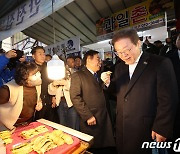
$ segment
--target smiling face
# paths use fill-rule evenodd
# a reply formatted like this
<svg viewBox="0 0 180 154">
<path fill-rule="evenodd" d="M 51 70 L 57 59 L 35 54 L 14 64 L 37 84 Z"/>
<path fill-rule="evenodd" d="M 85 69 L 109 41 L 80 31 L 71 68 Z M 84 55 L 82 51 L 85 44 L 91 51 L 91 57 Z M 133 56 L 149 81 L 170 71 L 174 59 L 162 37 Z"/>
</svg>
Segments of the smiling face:
<svg viewBox="0 0 180 154">
<path fill-rule="evenodd" d="M 100 70 L 101 66 L 101 60 L 99 54 L 95 54 L 95 55 L 92 56 L 94 57 L 88 56 L 87 58 L 86 67 L 94 72 L 96 72 Z"/>
<path fill-rule="evenodd" d="M 139 40 L 137 44 L 138 45 L 134 45 L 129 38 L 122 38 L 118 40 L 114 43 L 114 48 L 119 58 L 123 60 L 125 63 L 125 64 L 129 65 L 130 64 L 134 64 L 136 60 L 140 54 L 140 48 L 141 44 Z"/>
</svg>

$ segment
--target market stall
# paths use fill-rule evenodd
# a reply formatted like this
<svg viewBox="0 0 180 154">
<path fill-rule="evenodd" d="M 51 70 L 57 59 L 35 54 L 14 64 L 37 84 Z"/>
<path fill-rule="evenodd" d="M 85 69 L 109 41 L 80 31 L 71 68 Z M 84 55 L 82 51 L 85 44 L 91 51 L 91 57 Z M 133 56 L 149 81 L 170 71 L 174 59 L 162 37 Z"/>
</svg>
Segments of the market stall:
<svg viewBox="0 0 180 154">
<path fill-rule="evenodd" d="M 53 154 L 51 153 L 63 154 L 74 153 L 72 154 L 84 153 L 88 147 L 92 144 L 93 138 L 92 136 L 83 133 L 64 126 L 44 119 L 41 119 L 36 122 L 33 122 L 29 124 L 20 126 L 16 128 L 16 130 L 12 133 L 8 131 L 6 131 L 0 132 L 0 137 L 5 143 L 6 153 L 9 154 L 16 154 L 27 153 L 34 154 L 38 153 Z M 0 149 L 3 149 L 2 144 L 1 145 Z"/>
</svg>

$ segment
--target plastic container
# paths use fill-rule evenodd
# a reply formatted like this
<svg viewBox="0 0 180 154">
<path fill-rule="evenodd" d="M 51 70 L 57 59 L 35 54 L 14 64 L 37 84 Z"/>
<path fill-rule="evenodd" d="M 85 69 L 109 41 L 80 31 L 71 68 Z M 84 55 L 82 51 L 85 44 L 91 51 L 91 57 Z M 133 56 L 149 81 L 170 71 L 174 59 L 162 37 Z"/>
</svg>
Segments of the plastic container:
<svg viewBox="0 0 180 154">
<path fill-rule="evenodd" d="M 59 80 L 65 77 L 65 66 L 63 61 L 59 59 L 60 58 L 56 55 L 53 55 L 52 59 L 51 60 L 47 62 L 47 70 L 49 79 L 54 80 Z"/>
</svg>

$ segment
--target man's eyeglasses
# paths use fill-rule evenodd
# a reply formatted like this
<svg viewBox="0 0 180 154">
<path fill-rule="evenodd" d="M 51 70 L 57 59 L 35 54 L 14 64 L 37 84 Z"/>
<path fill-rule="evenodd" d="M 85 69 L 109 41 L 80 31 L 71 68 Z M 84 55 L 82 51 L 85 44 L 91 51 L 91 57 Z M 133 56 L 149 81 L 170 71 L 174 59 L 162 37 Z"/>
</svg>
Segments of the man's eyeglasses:
<svg viewBox="0 0 180 154">
<path fill-rule="evenodd" d="M 126 54 L 132 50 L 132 46 L 130 49 L 126 49 L 123 51 L 114 51 L 114 54 L 117 56 L 123 56 L 121 55 Z"/>
</svg>

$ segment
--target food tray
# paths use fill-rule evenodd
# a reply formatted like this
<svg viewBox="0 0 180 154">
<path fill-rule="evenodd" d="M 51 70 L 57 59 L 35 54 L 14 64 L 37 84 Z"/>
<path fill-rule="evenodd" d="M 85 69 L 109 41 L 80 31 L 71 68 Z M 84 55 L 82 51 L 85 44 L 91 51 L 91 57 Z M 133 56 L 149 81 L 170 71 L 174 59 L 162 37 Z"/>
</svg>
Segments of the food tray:
<svg viewBox="0 0 180 154">
<path fill-rule="evenodd" d="M 11 150 L 13 146 L 14 145 L 18 144 L 25 143 L 32 140 L 32 139 L 37 137 L 38 136 L 43 135 L 48 132 L 46 132 L 38 135 L 26 140 L 21 137 L 20 134 L 22 131 L 32 129 L 37 127 L 41 125 L 44 125 L 49 131 L 50 132 L 54 130 L 52 127 L 42 124 L 38 122 L 33 122 L 28 125 L 24 126 L 22 126 L 18 127 L 12 135 L 13 141 L 11 144 L 6 145 L 6 153 L 8 154 L 12 154 Z M 69 151 L 75 147 L 78 147 L 80 144 L 80 140 L 76 137 L 69 135 L 71 136 L 73 140 L 73 144 L 70 145 L 64 144 L 61 146 L 59 146 L 44 153 L 47 154 L 54 154 L 52 153 L 61 154 L 65 154 Z M 32 154 L 37 154 L 37 153 L 33 151 L 33 152 L 29 153 Z"/>
</svg>

